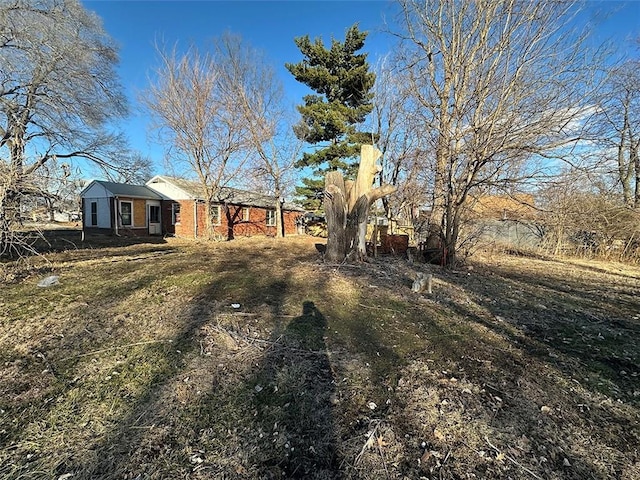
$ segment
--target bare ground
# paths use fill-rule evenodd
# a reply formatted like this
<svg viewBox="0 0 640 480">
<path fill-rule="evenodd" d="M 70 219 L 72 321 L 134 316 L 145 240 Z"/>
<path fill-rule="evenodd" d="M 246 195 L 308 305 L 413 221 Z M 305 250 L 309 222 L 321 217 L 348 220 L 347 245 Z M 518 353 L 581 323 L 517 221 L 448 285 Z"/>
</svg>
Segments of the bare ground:
<svg viewBox="0 0 640 480">
<path fill-rule="evenodd" d="M 2 266 L 4 281 L 0 294 L 0 479 L 211 479 L 215 478 L 412 479 L 640 479 L 640 268 L 618 264 L 493 255 L 478 256 L 467 268 L 455 272 L 385 256 L 355 267 L 322 264 L 310 238 L 242 240 L 221 244 L 191 243 L 177 241 L 114 245 L 101 241 L 72 249 Z M 412 276 L 416 270 L 434 273 L 433 295 L 411 293 Z M 49 275 L 58 275 L 60 284 L 40 289 L 36 283 Z"/>
</svg>

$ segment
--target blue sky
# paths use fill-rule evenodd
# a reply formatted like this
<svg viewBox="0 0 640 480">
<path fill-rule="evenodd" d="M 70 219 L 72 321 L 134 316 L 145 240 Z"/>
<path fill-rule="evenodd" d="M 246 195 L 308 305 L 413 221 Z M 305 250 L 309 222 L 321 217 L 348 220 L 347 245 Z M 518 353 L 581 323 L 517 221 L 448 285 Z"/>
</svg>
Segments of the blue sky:
<svg viewBox="0 0 640 480">
<path fill-rule="evenodd" d="M 328 43 L 332 37 L 342 40 L 346 29 L 358 21 L 361 29 L 370 32 L 365 47 L 372 65 L 393 47 L 393 39 L 383 32 L 385 19 L 391 19 L 395 5 L 387 0 L 287 1 L 260 1 L 84 0 L 83 4 L 102 18 L 106 30 L 120 47 L 120 76 L 130 101 L 131 115 L 124 125 L 132 147 L 155 161 L 157 173 L 163 172 L 162 149 L 147 134 L 147 119 L 139 110 L 136 99 L 137 93 L 146 87 L 148 73 L 156 65 L 155 40 L 170 46 L 177 42 L 185 46 L 192 43 L 202 47 L 208 40 L 227 31 L 240 35 L 254 47 L 263 50 L 280 76 L 292 104 L 301 103 L 301 97 L 308 92 L 303 85 L 298 84 L 284 67 L 284 62 L 298 62 L 302 58 L 293 40 L 296 36 L 308 35 L 313 38 L 320 36 Z M 640 38 L 640 0 L 630 1 L 589 1 L 582 18 L 593 27 L 596 41 L 613 39 L 617 47 L 623 50 L 632 48 L 631 38 Z"/>
<path fill-rule="evenodd" d="M 292 105 L 300 103 L 303 95 L 309 93 L 305 86 L 297 82 L 284 66 L 285 62 L 299 62 L 302 57 L 294 42 L 294 38 L 308 34 L 312 38 L 320 36 L 328 43 L 332 37 L 342 40 L 346 29 L 358 21 L 361 29 L 370 32 L 366 44 L 370 62 L 374 63 L 378 55 L 383 55 L 388 51 L 391 39 L 381 32 L 385 15 L 389 15 L 392 4 L 385 1 L 170 1 L 95 0 L 82 2 L 87 8 L 94 11 L 103 19 L 104 27 L 120 47 L 120 74 L 131 103 L 131 117 L 125 124 L 132 147 L 153 159 L 162 170 L 162 150 L 147 133 L 146 120 L 137 105 L 136 98 L 138 92 L 146 87 L 148 73 L 156 63 L 155 40 L 169 46 L 177 42 L 185 46 L 192 43 L 202 47 L 209 40 L 227 31 L 239 34 L 254 47 L 263 51 L 278 73 Z"/>
</svg>

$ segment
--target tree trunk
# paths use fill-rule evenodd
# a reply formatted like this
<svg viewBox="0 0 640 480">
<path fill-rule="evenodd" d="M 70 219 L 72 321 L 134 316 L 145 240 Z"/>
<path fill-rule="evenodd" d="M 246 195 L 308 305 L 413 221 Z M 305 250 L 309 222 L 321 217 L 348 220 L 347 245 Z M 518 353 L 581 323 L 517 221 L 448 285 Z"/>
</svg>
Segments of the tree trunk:
<svg viewBox="0 0 640 480">
<path fill-rule="evenodd" d="M 336 171 L 326 173 L 325 182 L 325 192 L 324 205 L 328 232 L 327 245 L 325 256 L 325 260 L 331 263 L 340 263 L 347 257 L 347 205 L 345 189 L 345 183 L 342 174 Z"/>
<path fill-rule="evenodd" d="M 45 200 L 49 218 L 49 222 L 53 223 L 54 221 L 55 223 L 55 204 L 54 199 L 46 197 Z"/>
<path fill-rule="evenodd" d="M 436 150 L 436 161 L 434 175 L 434 186 L 431 213 L 429 219 L 426 242 L 426 248 L 432 251 L 439 250 L 441 255 L 443 254 L 443 246 L 446 227 L 446 205 L 447 201 L 446 188 L 446 173 L 448 161 L 446 147 L 443 145 L 447 142 L 440 136 Z M 446 115 L 446 111 L 441 113 L 442 117 Z M 445 129 L 448 123 L 445 123 Z"/>
<path fill-rule="evenodd" d="M 5 256 L 13 256 L 14 253 L 20 254 L 19 247 L 16 243 L 15 230 L 21 223 L 21 216 L 20 216 L 22 193 L 22 187 L 25 182 L 23 160 L 24 162 L 24 128 L 14 125 L 10 129 L 12 132 L 12 138 L 8 143 L 10 147 L 10 154 L 9 169 L 0 178 L 0 257 Z"/>
<path fill-rule="evenodd" d="M 21 256 L 24 247 L 21 235 L 17 233 L 17 229 L 21 224 L 20 209 L 21 211 L 21 194 L 19 188 L 19 182 L 15 175 L 10 174 L 6 177 L 0 179 L 0 258 L 5 257 Z"/>
<path fill-rule="evenodd" d="M 229 206 L 226 203 L 224 206 L 224 210 L 227 222 L 227 236 L 226 234 L 227 241 L 233 240 L 235 238 L 234 233 L 234 229 L 236 221 L 237 213 L 237 207 L 236 209 L 236 213 L 232 214 Z"/>
<path fill-rule="evenodd" d="M 276 192 L 277 196 L 275 208 L 276 224 L 276 238 L 283 238 L 285 235 L 283 212 L 282 205 L 283 203 L 278 192 Z"/>
<path fill-rule="evenodd" d="M 630 155 L 632 159 L 634 167 L 635 173 L 635 189 L 634 204 L 634 208 L 640 208 L 640 138 L 633 143 L 632 141 Z"/>
<path fill-rule="evenodd" d="M 328 233 L 327 246 L 325 258 L 329 262 L 340 263 L 344 261 L 362 260 L 366 259 L 366 230 L 369 211 L 371 204 L 380 198 L 394 192 L 397 188 L 386 184 L 376 188 L 372 188 L 374 177 L 380 171 L 380 167 L 376 165 L 376 160 L 380 157 L 381 153 L 371 145 L 362 145 L 361 152 L 361 159 L 358 171 L 358 175 L 355 181 L 345 181 L 341 173 L 336 171 L 330 172 L 325 176 L 325 198 L 324 202 Z"/>
</svg>

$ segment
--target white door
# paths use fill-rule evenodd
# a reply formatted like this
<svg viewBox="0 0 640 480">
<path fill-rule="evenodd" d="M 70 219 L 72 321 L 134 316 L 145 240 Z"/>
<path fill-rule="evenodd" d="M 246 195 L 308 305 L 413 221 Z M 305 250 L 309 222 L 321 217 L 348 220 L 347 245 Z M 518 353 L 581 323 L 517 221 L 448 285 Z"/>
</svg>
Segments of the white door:
<svg viewBox="0 0 640 480">
<path fill-rule="evenodd" d="M 161 211 L 159 202 L 148 202 L 147 205 L 148 230 L 150 235 L 162 235 L 161 220 Z"/>
</svg>

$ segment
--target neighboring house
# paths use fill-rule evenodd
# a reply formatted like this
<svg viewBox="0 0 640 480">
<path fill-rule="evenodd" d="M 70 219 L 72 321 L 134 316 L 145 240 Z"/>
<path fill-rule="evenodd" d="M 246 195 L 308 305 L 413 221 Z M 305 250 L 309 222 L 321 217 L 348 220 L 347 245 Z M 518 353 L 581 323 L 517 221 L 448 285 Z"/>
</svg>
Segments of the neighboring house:
<svg viewBox="0 0 640 480">
<path fill-rule="evenodd" d="M 536 220 L 539 213 L 535 206 L 535 198 L 529 194 L 515 194 L 513 195 L 486 195 L 472 200 L 469 220 L 479 237 L 488 242 L 506 245 L 518 248 L 532 248 L 538 245 L 539 237 L 536 225 Z"/>
<path fill-rule="evenodd" d="M 214 233 L 226 238 L 237 236 L 276 235 L 276 197 L 225 187 L 220 190 L 213 208 Z M 163 227 L 166 233 L 182 237 L 194 238 L 207 236 L 206 210 L 201 188 L 199 183 L 173 177 L 157 175 L 146 183 L 146 187 L 158 193 L 163 198 Z M 299 220 L 305 211 L 300 207 L 284 202 L 281 207 L 286 236 L 299 233 Z"/>
<path fill-rule="evenodd" d="M 155 176 L 145 185 L 134 185 L 94 180 L 81 192 L 83 228 L 87 233 L 105 233 L 132 236 L 157 235 L 171 235 L 190 238 L 204 237 L 208 235 L 204 201 L 197 183 L 166 176 Z M 214 221 L 214 233 L 224 238 L 231 238 L 235 236 L 276 235 L 276 201 L 275 197 L 229 188 L 222 188 L 213 207 Z M 305 210 L 284 201 L 282 205 L 282 218 L 286 235 L 299 233 L 301 217 Z"/>
<path fill-rule="evenodd" d="M 471 200 L 471 217 L 477 219 L 485 219 L 521 221 L 533 220 L 538 216 L 538 212 L 535 207 L 535 200 L 532 194 L 516 194 L 512 195 L 485 195 Z"/>
<path fill-rule="evenodd" d="M 108 233 L 118 235 L 134 236 L 161 235 L 163 231 L 161 224 L 162 197 L 151 189 L 145 186 L 93 180 L 81 191 L 83 226 L 83 230 L 89 233 Z"/>
</svg>

